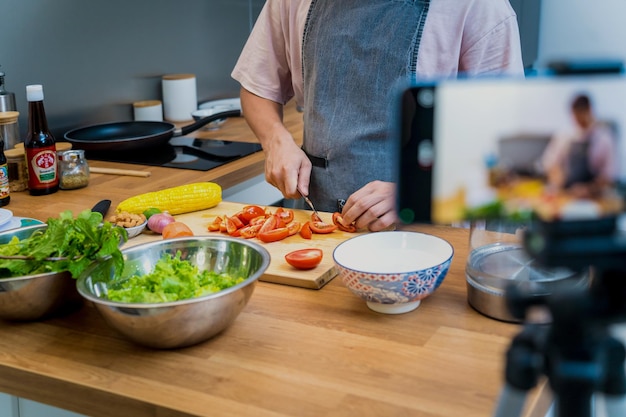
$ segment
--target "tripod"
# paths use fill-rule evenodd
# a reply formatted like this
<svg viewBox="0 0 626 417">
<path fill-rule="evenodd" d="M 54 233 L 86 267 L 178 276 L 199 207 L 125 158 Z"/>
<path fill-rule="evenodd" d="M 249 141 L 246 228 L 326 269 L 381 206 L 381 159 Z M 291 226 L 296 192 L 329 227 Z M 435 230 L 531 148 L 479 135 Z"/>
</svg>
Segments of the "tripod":
<svg viewBox="0 0 626 417">
<path fill-rule="evenodd" d="M 495 417 L 513 417 L 521 415 L 527 392 L 536 385 L 541 375 L 546 375 L 555 399 L 554 408 L 556 417 L 591 417 L 593 413 L 593 397 L 595 393 L 604 393 L 606 411 L 608 416 L 626 416 L 626 373 L 624 369 L 626 350 L 621 342 L 610 334 L 609 326 L 626 320 L 626 237 L 615 231 L 615 219 L 558 223 L 538 223 L 535 230 L 529 230 L 525 237 L 525 245 L 528 252 L 546 266 L 565 266 L 577 269 L 593 264 L 594 276 L 590 289 L 540 296 L 533 296 L 516 287 L 509 288 L 506 295 L 509 309 L 516 318 L 524 319 L 531 308 L 544 308 L 552 316 L 549 324 L 527 323 L 519 334 L 514 337 L 506 356 L 505 385 L 501 393 L 495 412 Z"/>
</svg>

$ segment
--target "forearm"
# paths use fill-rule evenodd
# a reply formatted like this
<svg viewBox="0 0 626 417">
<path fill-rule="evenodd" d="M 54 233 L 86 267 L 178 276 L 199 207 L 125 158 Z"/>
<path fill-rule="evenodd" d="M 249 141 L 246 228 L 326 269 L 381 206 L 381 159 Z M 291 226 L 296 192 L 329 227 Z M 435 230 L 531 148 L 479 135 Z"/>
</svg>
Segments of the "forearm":
<svg viewBox="0 0 626 417">
<path fill-rule="evenodd" d="M 254 94 L 242 87 L 240 93 L 243 116 L 266 152 L 270 150 L 272 146 L 277 145 L 276 142 L 285 141 L 294 141 L 290 133 L 283 124 L 283 106 L 279 103 L 263 98 Z"/>
</svg>

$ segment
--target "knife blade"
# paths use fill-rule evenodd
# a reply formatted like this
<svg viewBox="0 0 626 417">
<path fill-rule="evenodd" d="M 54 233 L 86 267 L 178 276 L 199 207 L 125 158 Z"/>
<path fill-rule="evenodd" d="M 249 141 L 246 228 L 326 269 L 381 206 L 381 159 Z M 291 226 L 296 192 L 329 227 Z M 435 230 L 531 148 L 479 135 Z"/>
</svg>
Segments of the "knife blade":
<svg viewBox="0 0 626 417">
<path fill-rule="evenodd" d="M 306 197 L 300 189 L 301 188 L 297 187 L 297 190 L 307 204 L 318 218 L 321 218 L 318 212 L 310 199 L 309 199 L 307 195 Z"/>
<path fill-rule="evenodd" d="M 103 218 L 105 217 L 111 205 L 111 200 L 105 199 L 106 200 L 102 200 L 95 204 L 91 210 L 93 212 L 97 212 L 101 214 L 102 214 Z"/>
</svg>

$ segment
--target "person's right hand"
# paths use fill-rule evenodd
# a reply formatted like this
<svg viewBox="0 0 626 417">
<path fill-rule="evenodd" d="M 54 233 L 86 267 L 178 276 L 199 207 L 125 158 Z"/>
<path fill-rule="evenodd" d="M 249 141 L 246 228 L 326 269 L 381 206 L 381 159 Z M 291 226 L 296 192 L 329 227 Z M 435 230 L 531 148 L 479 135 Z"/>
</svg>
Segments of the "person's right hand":
<svg viewBox="0 0 626 417">
<path fill-rule="evenodd" d="M 308 193 L 309 183 L 312 166 L 310 161 L 306 155 L 289 134 L 289 138 L 277 138 L 268 142 L 268 145 L 264 148 L 265 154 L 265 177 L 267 182 L 279 189 L 285 198 L 295 199 L 300 197 L 298 187 L 306 196 Z"/>
</svg>

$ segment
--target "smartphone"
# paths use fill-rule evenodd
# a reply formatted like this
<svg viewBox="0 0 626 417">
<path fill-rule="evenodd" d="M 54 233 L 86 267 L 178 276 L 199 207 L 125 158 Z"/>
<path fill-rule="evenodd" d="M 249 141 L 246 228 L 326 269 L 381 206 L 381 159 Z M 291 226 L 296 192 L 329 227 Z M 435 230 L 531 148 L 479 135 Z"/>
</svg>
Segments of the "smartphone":
<svg viewBox="0 0 626 417">
<path fill-rule="evenodd" d="M 399 153 L 397 210 L 403 223 L 426 223 L 449 224 L 466 220 L 501 217 L 523 219 L 533 215 L 546 221 L 584 216 L 612 216 L 623 211 L 623 186 L 626 182 L 626 148 L 623 137 L 626 132 L 626 79 L 622 73 L 578 76 L 539 76 L 531 78 L 455 79 L 409 86 L 401 92 L 395 127 L 397 132 Z"/>
</svg>

